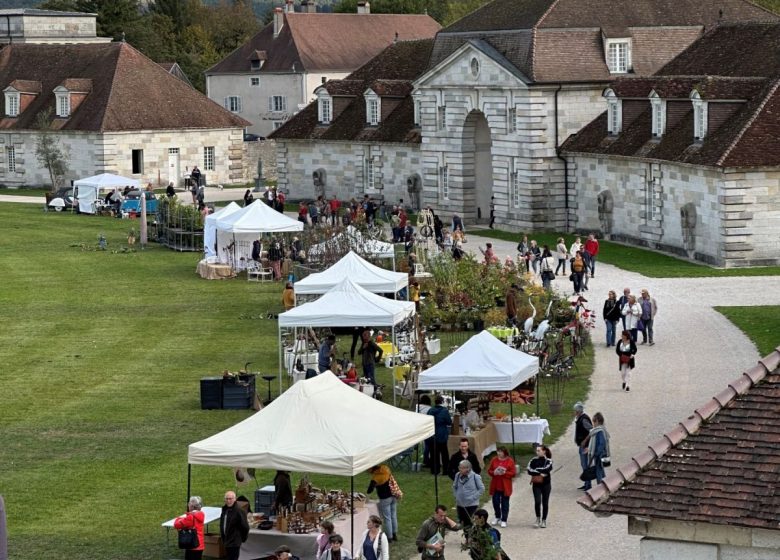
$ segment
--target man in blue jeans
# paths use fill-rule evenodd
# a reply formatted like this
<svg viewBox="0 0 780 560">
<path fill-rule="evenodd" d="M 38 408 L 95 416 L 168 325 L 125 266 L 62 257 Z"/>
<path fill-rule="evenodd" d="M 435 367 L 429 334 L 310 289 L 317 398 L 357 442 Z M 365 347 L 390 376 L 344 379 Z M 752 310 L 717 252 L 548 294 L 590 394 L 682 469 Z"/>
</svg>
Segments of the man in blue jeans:
<svg viewBox="0 0 780 560">
<path fill-rule="evenodd" d="M 318 364 L 319 374 L 331 369 L 331 361 L 335 354 L 335 343 L 336 339 L 334 335 L 329 335 L 321 344 L 318 355 Z"/>
<path fill-rule="evenodd" d="M 584 406 L 581 402 L 577 402 L 574 406 L 575 418 L 575 443 L 578 447 L 578 451 L 582 473 L 588 466 L 588 448 L 582 446 L 587 438 L 593 426 L 590 417 L 584 411 Z M 587 481 L 577 489 L 588 491 L 591 487 L 591 481 Z"/>
</svg>

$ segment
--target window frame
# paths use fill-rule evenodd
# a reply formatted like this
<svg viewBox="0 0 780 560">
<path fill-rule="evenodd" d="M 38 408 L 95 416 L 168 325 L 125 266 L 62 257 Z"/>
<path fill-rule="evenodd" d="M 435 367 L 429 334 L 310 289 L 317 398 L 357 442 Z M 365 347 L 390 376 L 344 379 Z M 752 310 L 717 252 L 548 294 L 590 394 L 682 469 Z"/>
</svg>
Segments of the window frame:
<svg viewBox="0 0 780 560">
<path fill-rule="evenodd" d="M 70 92 L 59 92 L 55 94 L 56 102 L 56 117 L 61 118 L 69 118 L 71 113 Z"/>
<path fill-rule="evenodd" d="M 509 202 L 512 208 L 520 208 L 520 194 L 519 173 L 517 165 L 517 158 L 512 157 L 510 161 L 510 167 L 508 168 L 509 176 Z"/>
<path fill-rule="evenodd" d="M 607 39 L 605 43 L 605 60 L 610 74 L 624 74 L 630 72 L 632 68 L 631 53 L 631 38 L 617 38 L 615 39 Z M 621 59 L 620 52 L 621 46 L 624 50 L 623 57 L 623 67 L 620 66 Z M 615 48 L 614 65 L 613 62 L 613 56 L 611 52 L 611 48 Z"/>
<path fill-rule="evenodd" d="M 203 171 L 214 171 L 215 167 L 215 146 L 203 146 Z"/>
<path fill-rule="evenodd" d="M 326 92 L 318 94 L 318 121 L 320 124 L 327 125 L 331 123 L 333 119 L 333 105 L 331 96 Z"/>
<path fill-rule="evenodd" d="M 437 106 L 437 130 L 442 131 L 447 131 L 447 109 L 446 104 Z"/>
<path fill-rule="evenodd" d="M 622 127 L 622 101 L 617 97 L 612 89 L 609 88 L 605 90 L 603 95 L 607 103 L 607 126 L 608 134 L 612 135 L 616 135 L 620 134 Z"/>
<path fill-rule="evenodd" d="M 702 99 L 698 91 L 693 90 L 690 97 L 693 106 L 694 116 L 694 139 L 697 141 L 703 141 L 707 135 L 708 123 L 708 105 L 706 101 Z"/>
<path fill-rule="evenodd" d="M 260 85 L 260 78 L 258 77 L 250 77 L 250 87 L 259 87 Z"/>
<path fill-rule="evenodd" d="M 237 95 L 230 95 L 225 98 L 225 108 L 229 111 L 235 114 L 240 114 L 242 111 L 242 100 L 241 96 Z"/>
<path fill-rule="evenodd" d="M 513 133 L 517 131 L 517 110 L 515 106 L 509 106 L 507 109 L 507 133 Z"/>
<path fill-rule="evenodd" d="M 5 146 L 6 165 L 6 169 L 7 173 L 16 173 L 16 159 L 15 146 Z"/>
<path fill-rule="evenodd" d="M 374 190 L 376 187 L 376 172 L 374 159 L 370 154 L 364 158 L 364 191 L 370 190 Z"/>
<path fill-rule="evenodd" d="M 5 92 L 5 113 L 7 117 L 18 117 L 20 113 L 20 92 Z"/>
<path fill-rule="evenodd" d="M 138 175 L 143 174 L 144 170 L 144 151 L 141 147 L 141 149 L 131 149 L 131 159 L 132 175 Z"/>
<path fill-rule="evenodd" d="M 666 101 L 660 98 L 655 91 L 651 91 L 650 96 L 649 95 L 652 112 L 651 123 L 651 133 L 654 138 L 660 138 L 664 135 L 666 123 Z"/>
<path fill-rule="evenodd" d="M 381 98 L 369 88 L 364 94 L 366 105 L 366 123 L 370 126 L 378 126 L 381 122 Z"/>
<path fill-rule="evenodd" d="M 282 95 L 270 95 L 269 98 L 269 111 L 273 113 L 281 113 L 286 112 L 287 109 L 286 96 Z"/>
<path fill-rule="evenodd" d="M 442 200 L 449 200 L 449 174 L 448 165 L 446 158 L 442 157 L 442 161 L 438 169 L 438 188 L 439 194 Z"/>
<path fill-rule="evenodd" d="M 413 123 L 416 128 L 421 128 L 421 100 L 417 98 L 413 98 L 413 111 L 414 113 L 413 117 L 414 121 Z"/>
</svg>

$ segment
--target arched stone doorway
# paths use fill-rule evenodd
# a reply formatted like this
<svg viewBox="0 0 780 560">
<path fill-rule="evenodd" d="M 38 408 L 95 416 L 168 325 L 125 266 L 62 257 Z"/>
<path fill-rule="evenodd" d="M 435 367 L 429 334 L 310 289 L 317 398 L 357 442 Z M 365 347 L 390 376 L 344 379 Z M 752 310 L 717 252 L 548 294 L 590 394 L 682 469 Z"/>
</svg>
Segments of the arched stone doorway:
<svg viewBox="0 0 780 560">
<path fill-rule="evenodd" d="M 468 115 L 464 123 L 463 136 L 463 180 L 464 214 L 468 222 L 485 224 L 489 222 L 491 197 L 493 193 L 493 169 L 491 148 L 492 144 L 490 128 L 484 113 L 474 109 Z"/>
</svg>

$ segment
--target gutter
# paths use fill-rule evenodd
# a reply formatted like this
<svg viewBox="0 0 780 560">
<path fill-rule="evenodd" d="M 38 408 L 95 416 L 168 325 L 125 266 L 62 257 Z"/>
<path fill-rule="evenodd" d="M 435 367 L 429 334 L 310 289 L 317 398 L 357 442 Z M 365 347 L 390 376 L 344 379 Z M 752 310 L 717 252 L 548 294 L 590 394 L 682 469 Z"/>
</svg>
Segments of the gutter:
<svg viewBox="0 0 780 560">
<path fill-rule="evenodd" d="M 555 145 L 556 157 L 563 162 L 564 166 L 565 211 L 565 230 L 568 234 L 570 225 L 569 220 L 569 192 L 568 169 L 568 160 L 562 155 L 559 143 L 558 120 L 559 109 L 558 108 L 558 95 L 562 88 L 563 83 L 559 83 L 558 87 L 555 91 L 554 98 L 554 115 L 555 137 Z"/>
</svg>

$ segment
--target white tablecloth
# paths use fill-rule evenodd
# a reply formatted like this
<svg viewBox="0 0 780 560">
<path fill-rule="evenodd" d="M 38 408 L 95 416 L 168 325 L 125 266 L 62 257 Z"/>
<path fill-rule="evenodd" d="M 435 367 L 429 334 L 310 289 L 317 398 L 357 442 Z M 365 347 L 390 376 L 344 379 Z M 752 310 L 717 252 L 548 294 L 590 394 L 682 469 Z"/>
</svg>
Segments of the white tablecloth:
<svg viewBox="0 0 780 560">
<path fill-rule="evenodd" d="M 207 524 L 211 522 L 219 519 L 221 514 L 221 507 L 213 507 L 205 506 L 200 510 L 205 514 L 205 519 L 204 523 Z M 162 523 L 162 526 L 168 528 L 172 528 L 174 524 L 175 518 L 174 518 Z"/>
<path fill-rule="evenodd" d="M 313 352 L 301 353 L 285 352 L 285 367 L 288 374 L 292 374 L 295 363 L 300 358 L 305 369 L 311 368 L 318 372 L 319 372 L 317 365 L 318 357 L 318 352 Z"/>
<path fill-rule="evenodd" d="M 544 434 L 550 435 L 549 424 L 545 418 L 532 421 L 508 423 L 510 422 L 494 422 L 497 433 L 497 441 L 503 443 L 512 443 L 512 426 L 514 426 L 515 443 L 543 443 Z"/>
</svg>

